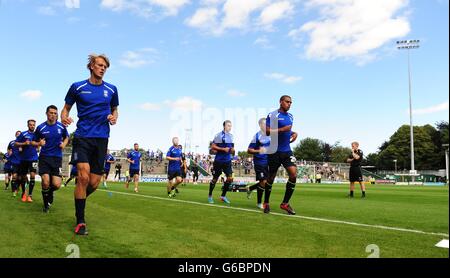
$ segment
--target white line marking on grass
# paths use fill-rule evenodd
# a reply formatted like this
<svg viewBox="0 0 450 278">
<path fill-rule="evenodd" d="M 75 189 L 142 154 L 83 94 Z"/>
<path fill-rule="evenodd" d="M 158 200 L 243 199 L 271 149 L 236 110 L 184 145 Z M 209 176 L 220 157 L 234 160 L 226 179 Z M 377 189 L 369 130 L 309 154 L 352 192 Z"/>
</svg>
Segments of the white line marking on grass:
<svg viewBox="0 0 450 278">
<path fill-rule="evenodd" d="M 441 241 L 435 245 L 436 247 L 449 249 L 449 240 L 443 240 Z"/>
<path fill-rule="evenodd" d="M 271 212 L 270 215 L 273 215 L 286 217 L 303 219 L 315 221 L 349 225 L 363 227 L 405 232 L 428 235 L 434 235 L 439 236 L 448 237 L 448 234 L 442 233 L 432 232 L 428 232 L 417 230 L 403 228 L 393 227 L 378 225 L 373 225 L 360 223 L 329 219 L 296 215 L 290 215 L 279 213 Z M 117 194 L 160 200 L 165 201 L 170 201 L 197 205 L 211 207 L 243 211 L 257 213 L 263 213 L 259 210 L 249 209 L 237 207 L 224 206 L 212 204 L 202 203 L 193 201 L 189 201 L 176 199 L 170 199 L 166 198 L 140 194 L 106 190 L 102 189 L 98 189 L 97 191 L 109 192 L 113 192 Z"/>
</svg>

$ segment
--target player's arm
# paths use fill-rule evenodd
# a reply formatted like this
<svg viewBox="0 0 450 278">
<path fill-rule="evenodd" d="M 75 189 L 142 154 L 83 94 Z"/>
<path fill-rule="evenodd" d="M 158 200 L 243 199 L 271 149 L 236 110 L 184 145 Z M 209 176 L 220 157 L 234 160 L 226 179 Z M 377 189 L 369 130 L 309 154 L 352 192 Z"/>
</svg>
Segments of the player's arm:
<svg viewBox="0 0 450 278">
<path fill-rule="evenodd" d="M 298 137 L 298 133 L 294 132 L 292 132 L 291 136 L 290 143 L 292 143 L 296 141 Z"/>
<path fill-rule="evenodd" d="M 166 156 L 166 159 L 170 161 L 179 161 L 182 159 L 178 157 L 176 157 Z"/>
<path fill-rule="evenodd" d="M 109 121 L 111 125 L 115 125 L 117 122 L 119 115 L 118 111 L 118 107 L 116 106 L 112 106 L 111 109 L 111 113 L 108 117 L 108 121 Z"/>
<path fill-rule="evenodd" d="M 359 154 L 358 153 L 353 151 L 352 154 L 352 155 L 355 160 L 359 160 L 361 158 Z"/>
<path fill-rule="evenodd" d="M 272 132 L 277 133 L 282 133 L 291 131 L 292 127 L 292 125 L 287 125 L 289 126 L 285 126 L 281 128 L 273 128 L 267 127 L 266 131 L 266 135 L 269 136 L 270 136 L 271 131 Z"/>
<path fill-rule="evenodd" d="M 127 157 L 127 161 L 130 163 L 134 164 L 134 160 L 131 159 L 131 157 Z"/>
<path fill-rule="evenodd" d="M 70 111 L 72 107 L 73 106 L 66 103 L 64 107 L 61 112 L 61 123 L 66 127 L 73 123 L 73 119 L 70 116 Z"/>
<path fill-rule="evenodd" d="M 17 147 L 21 147 L 30 145 L 31 143 L 30 141 L 26 140 L 24 141 L 26 142 L 18 142 L 24 140 L 25 138 L 20 135 L 15 142 L 15 146 Z"/>
<path fill-rule="evenodd" d="M 256 154 L 260 154 L 261 153 L 261 149 L 257 149 L 259 150 L 252 148 L 248 148 L 247 153 L 250 154 L 254 154 L 252 155 Z"/>
<path fill-rule="evenodd" d="M 214 151 L 218 151 L 227 153 L 230 152 L 230 148 L 222 148 L 217 145 L 214 142 L 211 147 Z"/>
<path fill-rule="evenodd" d="M 65 137 L 67 138 L 64 138 L 63 142 L 60 144 L 60 148 L 63 149 L 68 145 L 69 141 L 69 137 Z"/>
</svg>

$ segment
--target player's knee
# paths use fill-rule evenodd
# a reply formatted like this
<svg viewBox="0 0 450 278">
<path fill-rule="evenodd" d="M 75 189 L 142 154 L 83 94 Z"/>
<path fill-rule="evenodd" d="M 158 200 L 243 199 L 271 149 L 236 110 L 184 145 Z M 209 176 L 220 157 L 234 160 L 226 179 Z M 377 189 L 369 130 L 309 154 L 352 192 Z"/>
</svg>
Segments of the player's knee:
<svg viewBox="0 0 450 278">
<path fill-rule="evenodd" d="M 78 182 L 77 184 L 79 184 L 83 186 L 87 186 L 89 183 L 90 182 L 89 175 L 80 174 L 77 178 Z"/>
<path fill-rule="evenodd" d="M 294 184 L 295 185 L 297 180 L 296 176 L 289 176 L 289 182 Z"/>
<path fill-rule="evenodd" d="M 296 181 L 291 181 L 291 180 L 290 178 L 286 185 L 286 187 L 291 189 L 295 189 L 296 185 Z"/>
<path fill-rule="evenodd" d="M 232 183 L 233 182 L 233 178 L 227 178 L 226 181 L 226 183 Z"/>
</svg>

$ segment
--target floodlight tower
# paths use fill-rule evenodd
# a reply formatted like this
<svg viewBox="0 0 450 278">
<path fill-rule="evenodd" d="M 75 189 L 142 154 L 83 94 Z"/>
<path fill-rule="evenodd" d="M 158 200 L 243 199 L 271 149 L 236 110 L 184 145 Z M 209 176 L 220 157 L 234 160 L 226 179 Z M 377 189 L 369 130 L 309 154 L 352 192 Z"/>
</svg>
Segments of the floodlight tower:
<svg viewBox="0 0 450 278">
<path fill-rule="evenodd" d="M 414 135 L 413 131 L 412 108 L 412 92 L 411 75 L 410 52 L 410 50 L 417 49 L 420 47 L 420 40 L 406 40 L 402 41 L 397 41 L 397 48 L 400 50 L 407 50 L 408 56 L 408 67 L 409 89 L 409 102 L 410 124 L 410 128 L 411 162 L 411 169 L 410 173 L 413 175 L 412 177 L 414 182 L 414 173 L 415 175 L 416 173 L 415 169 L 414 154 Z"/>
</svg>

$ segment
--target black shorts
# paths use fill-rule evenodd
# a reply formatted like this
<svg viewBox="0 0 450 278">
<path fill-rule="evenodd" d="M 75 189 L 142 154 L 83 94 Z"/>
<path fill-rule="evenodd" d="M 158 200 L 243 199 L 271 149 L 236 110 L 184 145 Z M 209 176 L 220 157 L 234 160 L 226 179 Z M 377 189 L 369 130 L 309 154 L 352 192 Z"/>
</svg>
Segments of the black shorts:
<svg viewBox="0 0 450 278">
<path fill-rule="evenodd" d="M 267 180 L 269 175 L 269 169 L 268 165 L 259 165 L 255 164 L 256 180 L 256 181 L 260 181 Z"/>
<path fill-rule="evenodd" d="M 14 164 L 12 164 L 11 169 L 11 173 L 13 174 L 17 174 L 19 173 L 19 169 L 20 165 Z"/>
<path fill-rule="evenodd" d="M 71 165 L 75 165 L 78 163 L 89 163 L 90 167 L 90 174 L 103 175 L 105 161 L 105 157 L 107 152 L 108 144 L 108 138 L 73 138 L 73 145 Z"/>
<path fill-rule="evenodd" d="M 140 175 L 140 171 L 138 170 L 131 169 L 129 170 L 130 176 L 130 178 L 132 178 L 136 175 Z"/>
<path fill-rule="evenodd" d="M 18 172 L 19 175 L 26 175 L 30 173 L 35 173 L 37 172 L 38 162 L 36 161 L 22 161 L 20 164 Z"/>
<path fill-rule="evenodd" d="M 181 176 L 184 180 L 186 178 L 187 174 L 185 171 L 181 171 Z"/>
<path fill-rule="evenodd" d="M 13 169 L 12 165 L 9 167 L 4 168 L 4 173 L 7 174 L 12 174 L 13 173 Z"/>
<path fill-rule="evenodd" d="M 177 170 L 179 171 L 168 171 L 168 180 L 170 181 L 177 177 L 182 177 L 182 173 L 181 170 Z"/>
<path fill-rule="evenodd" d="M 40 156 L 38 165 L 39 169 L 39 175 L 42 176 L 46 174 L 50 175 L 51 176 L 62 177 L 62 158 L 56 157 L 54 157 Z"/>
<path fill-rule="evenodd" d="M 349 175 L 350 181 L 351 182 L 361 182 L 363 181 L 363 177 L 362 172 L 360 167 L 350 167 Z"/>
<path fill-rule="evenodd" d="M 233 172 L 232 167 L 231 161 L 229 162 L 220 162 L 214 161 L 212 170 L 213 178 L 215 179 L 219 178 L 222 173 L 225 173 L 226 177 L 232 177 Z"/>
<path fill-rule="evenodd" d="M 276 152 L 276 153 L 268 155 L 269 173 L 273 175 L 273 174 L 277 173 L 278 170 L 280 166 L 282 166 L 287 169 L 289 167 L 295 167 L 296 165 L 296 158 L 294 157 L 292 152 Z"/>
</svg>

